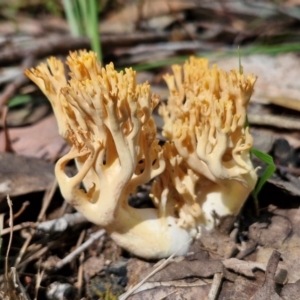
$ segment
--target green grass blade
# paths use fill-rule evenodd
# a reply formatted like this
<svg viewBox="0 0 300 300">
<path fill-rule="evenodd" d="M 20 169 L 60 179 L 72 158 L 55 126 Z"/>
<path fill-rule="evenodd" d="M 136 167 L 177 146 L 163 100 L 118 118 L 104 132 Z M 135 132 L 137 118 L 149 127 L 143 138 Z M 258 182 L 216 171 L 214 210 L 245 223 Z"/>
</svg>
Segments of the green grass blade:
<svg viewBox="0 0 300 300">
<path fill-rule="evenodd" d="M 16 95 L 16 96 L 9 100 L 8 105 L 9 108 L 11 108 L 28 103 L 32 101 L 32 97 L 29 95 Z"/>
<path fill-rule="evenodd" d="M 243 72 L 243 68 L 241 62 L 241 50 L 239 46 L 238 47 L 238 51 L 239 65 L 239 72 L 242 76 Z"/>
<path fill-rule="evenodd" d="M 259 180 L 253 192 L 252 193 L 253 197 L 257 200 L 258 195 L 260 192 L 262 188 L 267 181 L 273 174 L 276 170 L 276 167 L 273 160 L 272 156 L 271 156 L 256 149 L 251 149 L 250 152 L 262 161 L 266 163 L 268 165 L 265 171 Z"/>
<path fill-rule="evenodd" d="M 63 0 L 63 4 L 65 13 L 70 27 L 71 34 L 76 37 L 78 37 L 82 35 L 83 34 L 80 18 L 78 7 L 76 1 L 68 0 Z"/>
<path fill-rule="evenodd" d="M 91 42 L 91 47 L 94 52 L 96 52 L 99 60 L 102 61 L 102 56 L 100 36 L 98 28 L 98 0 L 63 0 L 64 8 L 71 32 L 72 36 L 82 36 L 84 35 L 89 37 Z"/>
<path fill-rule="evenodd" d="M 91 40 L 91 44 L 93 51 L 97 53 L 98 59 L 98 60 L 102 62 L 102 53 L 100 35 L 98 28 L 98 9 L 97 0 L 90 0 L 87 9 L 87 17 L 86 21 L 87 31 L 89 36 Z"/>
</svg>

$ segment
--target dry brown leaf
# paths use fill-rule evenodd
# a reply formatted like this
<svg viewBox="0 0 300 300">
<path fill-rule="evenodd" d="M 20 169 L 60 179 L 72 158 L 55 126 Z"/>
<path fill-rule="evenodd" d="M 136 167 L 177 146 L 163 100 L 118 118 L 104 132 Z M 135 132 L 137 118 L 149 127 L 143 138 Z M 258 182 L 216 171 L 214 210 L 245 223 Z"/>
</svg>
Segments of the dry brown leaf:
<svg viewBox="0 0 300 300">
<path fill-rule="evenodd" d="M 183 10 L 193 8 L 197 6 L 197 3 L 194 1 L 172 0 L 145 0 L 147 1 L 137 2 L 131 3 L 127 5 L 120 11 L 114 12 L 107 17 L 101 24 L 101 33 L 116 33 L 131 32 L 135 30 L 135 23 L 139 21 L 139 20 L 143 20 L 164 15 L 170 15 L 170 12 L 174 13 L 179 12 Z"/>
<path fill-rule="evenodd" d="M 272 97 L 277 98 L 281 97 L 293 99 L 300 101 L 300 84 L 298 79 L 300 76 L 300 58 L 295 54 L 290 53 L 288 54 L 281 54 L 276 56 L 260 55 L 256 55 L 242 56 L 241 61 L 245 74 L 253 73 L 255 75 L 259 77 L 255 85 L 255 91 L 252 100 L 267 103 L 271 102 Z M 230 58 L 225 58 L 216 60 L 219 67 L 228 70 L 235 68 L 238 68 L 239 61 L 237 56 Z"/>
<path fill-rule="evenodd" d="M 192 282 L 187 282 L 182 280 L 180 281 L 162 282 L 158 282 L 144 283 L 135 294 L 126 299 L 130 300 L 160 299 L 177 300 L 183 300 L 187 299 L 191 300 L 206 299 L 209 292 L 211 286 L 210 281 L 204 281 L 200 279 Z"/>
<path fill-rule="evenodd" d="M 204 261 L 196 260 L 188 261 L 184 260 L 182 261 L 169 263 L 164 269 L 158 272 L 154 275 L 148 280 L 149 282 L 158 281 L 165 281 L 178 280 L 186 278 L 197 277 L 205 278 L 212 277 L 215 273 L 219 273 L 223 271 L 223 266 L 221 260 L 202 260 Z"/>
<path fill-rule="evenodd" d="M 187 257 L 187 259 L 184 259 L 181 257 L 176 258 L 167 265 L 161 270 L 157 272 L 147 280 L 150 282 L 180 280 L 186 278 L 194 277 L 198 277 L 207 278 L 212 276 L 218 272 L 222 272 L 223 268 L 222 262 L 219 260 L 210 260 L 206 257 L 202 256 L 196 257 L 194 256 L 195 259 Z M 154 270 L 158 266 L 149 267 L 148 263 L 141 262 L 137 259 L 130 262 L 129 267 L 129 281 L 133 284 L 140 281 Z M 138 269 L 138 273 L 134 271 Z M 162 263 L 163 261 L 158 262 Z"/>
<path fill-rule="evenodd" d="M 274 250 L 271 255 L 266 268 L 265 278 L 263 286 L 258 290 L 252 299 L 253 300 L 264 300 L 262 299 L 278 300 L 282 299 L 277 293 L 276 289 L 275 280 L 274 281 L 276 270 L 277 270 L 280 259 L 280 252 Z"/>
<path fill-rule="evenodd" d="M 157 0 L 146 0 L 141 3 L 139 8 L 139 2 L 130 3 L 123 8 L 123 9 L 116 13 L 112 13 L 107 19 L 109 21 L 120 21 L 125 22 L 129 20 L 133 22 L 137 22 L 140 18 L 144 19 L 148 19 L 159 16 L 163 15 L 182 11 L 182 10 L 196 7 L 197 5 L 194 1 L 172 0 L 163 0 L 165 1 Z"/>
<path fill-rule="evenodd" d="M 279 268 L 287 270 L 287 275 L 288 283 L 294 283 L 300 280 L 300 239 L 298 226 L 300 226 L 300 209 L 291 209 L 285 211 L 284 215 L 282 210 L 276 210 L 272 213 L 280 213 L 281 215 L 272 216 L 270 225 L 260 229 L 259 225 L 255 230 L 252 225 L 252 228 L 249 233 L 250 238 L 257 241 L 262 246 L 257 249 L 256 258 L 256 262 L 266 263 L 269 259 L 274 249 L 280 252 L 282 261 L 279 264 Z"/>
<path fill-rule="evenodd" d="M 228 299 L 232 300 L 251 299 L 251 298 L 257 291 L 262 285 L 264 278 L 263 273 L 259 275 L 261 276 L 257 276 L 256 280 L 246 278 L 242 276 L 238 277 L 233 284 L 229 282 L 225 282 L 222 289 L 218 299 Z"/>
<path fill-rule="evenodd" d="M 12 147 L 15 152 L 22 155 L 40 158 L 51 161 L 54 161 L 67 152 L 68 147 L 63 138 L 59 136 L 58 131 L 57 123 L 55 119 L 54 115 L 50 115 L 42 120 L 30 126 L 23 127 L 19 128 L 11 128 L 8 130 L 10 138 L 12 142 Z M 3 130 L 0 134 L 0 138 L 1 144 L 0 151 L 4 151 L 3 146 L 4 148 L 4 135 Z"/>
<path fill-rule="evenodd" d="M 49 184 L 51 184 L 55 178 L 54 173 L 54 165 L 51 163 L 43 161 L 43 160 L 31 157 L 25 157 L 10 153 L 0 153 L 0 199 L 5 198 L 7 194 L 14 196 L 26 194 L 32 192 L 42 191 L 49 187 Z"/>
<path fill-rule="evenodd" d="M 128 262 L 127 269 L 127 273 L 128 283 L 127 287 L 129 288 L 134 286 L 140 282 L 141 280 L 141 274 L 142 274 L 151 267 L 151 264 L 148 262 L 135 258 L 131 258 Z"/>
<path fill-rule="evenodd" d="M 300 280 L 298 280 L 298 281 L 292 284 L 288 284 L 284 286 L 281 292 L 281 296 L 283 300 L 297 300 L 299 299 L 300 291 Z"/>
<path fill-rule="evenodd" d="M 224 258 L 230 258 L 235 251 L 237 247 L 234 236 L 232 237 L 226 233 L 222 232 L 218 229 L 211 231 L 203 228 L 201 234 L 201 242 L 204 248 L 210 253 L 211 257 L 223 259 Z M 226 222 L 226 218 L 220 222 L 225 222 L 220 226 L 223 230 L 227 227 Z M 233 219 L 231 216 L 227 219 L 230 227 L 231 227 Z"/>
<path fill-rule="evenodd" d="M 223 262 L 224 266 L 228 269 L 232 270 L 238 273 L 247 277 L 254 278 L 255 276 L 253 272 L 254 270 L 259 269 L 265 271 L 266 269 L 266 263 L 261 263 L 257 262 L 247 261 L 240 260 L 236 258 L 231 258 L 229 259 L 225 259 Z"/>
<path fill-rule="evenodd" d="M 86 278 L 90 278 L 101 272 L 104 268 L 105 264 L 104 257 L 102 256 L 92 256 L 83 262 L 83 267 Z"/>
</svg>

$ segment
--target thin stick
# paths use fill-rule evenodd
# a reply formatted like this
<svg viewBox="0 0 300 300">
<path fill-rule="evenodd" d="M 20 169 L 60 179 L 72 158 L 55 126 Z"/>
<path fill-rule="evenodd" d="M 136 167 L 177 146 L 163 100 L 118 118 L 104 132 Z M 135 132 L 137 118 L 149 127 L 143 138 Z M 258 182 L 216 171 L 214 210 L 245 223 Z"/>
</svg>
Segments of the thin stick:
<svg viewBox="0 0 300 300">
<path fill-rule="evenodd" d="M 5 213 L 1 213 L 0 216 L 0 235 L 2 235 L 4 223 L 4 219 Z M 1 244 L 1 239 L 0 242 Z M 9 227 L 8 229 L 10 229 Z"/>
<path fill-rule="evenodd" d="M 79 260 L 79 264 L 77 280 L 78 297 L 79 299 L 81 298 L 83 282 L 83 264 L 84 258 L 85 256 L 83 251 L 80 255 Z M 78 240 L 77 247 L 79 247 L 81 243 L 82 244 L 84 237 L 86 233 L 86 230 L 82 230 L 80 236 Z"/>
<path fill-rule="evenodd" d="M 1 123 L 3 128 L 4 136 L 4 141 L 5 145 L 3 150 L 6 152 L 14 152 L 12 147 L 11 142 L 8 131 L 7 124 L 7 120 L 8 108 L 5 104 L 2 109 L 1 119 Z M 1 109 L 0 112 L 1 114 Z"/>
<path fill-rule="evenodd" d="M 45 194 L 43 198 L 43 204 L 41 210 L 37 219 L 37 222 L 42 222 L 44 216 L 48 208 L 54 194 L 57 188 L 57 181 L 55 178 L 51 185 L 49 189 L 47 189 Z"/>
<path fill-rule="evenodd" d="M 13 220 L 15 220 L 17 218 L 25 211 L 26 207 L 30 205 L 30 202 L 28 201 L 24 201 L 26 202 L 23 202 L 21 207 L 18 212 L 16 212 L 13 216 Z M 7 223 L 8 225 L 8 221 L 9 221 L 8 219 Z"/>
<path fill-rule="evenodd" d="M 160 265 L 148 275 L 140 282 L 119 297 L 119 300 L 125 300 L 141 286 L 151 277 L 159 271 L 163 269 L 173 258 L 186 244 L 190 243 L 192 239 L 190 239 L 185 243 L 176 251 L 167 259 Z"/>
<path fill-rule="evenodd" d="M 81 298 L 83 287 L 83 264 L 85 256 L 85 254 L 86 253 L 82 252 L 79 258 L 79 262 L 80 264 L 78 270 L 77 286 L 78 290 L 78 299 L 82 299 Z"/>
<path fill-rule="evenodd" d="M 34 300 L 38 300 L 38 293 L 40 286 L 41 283 L 45 272 L 45 270 L 43 270 L 41 271 L 39 266 L 38 271 L 38 272 L 36 276 L 36 281 L 35 292 L 35 296 Z"/>
<path fill-rule="evenodd" d="M 41 222 L 48 207 L 50 203 L 54 193 L 57 187 L 57 183 L 56 179 L 55 179 L 50 187 L 46 191 L 43 198 L 43 202 L 42 207 L 38 216 L 37 220 L 37 224 Z M 34 229 L 33 233 L 30 235 L 28 237 L 24 243 L 20 251 L 15 263 L 15 267 L 19 267 L 18 266 L 28 247 L 30 243 L 32 238 L 34 235 L 36 231 L 36 229 Z"/>
<path fill-rule="evenodd" d="M 11 230 L 10 233 L 8 245 L 5 260 L 5 279 L 6 277 L 5 284 L 5 290 L 7 290 L 7 285 L 9 281 L 8 269 L 9 271 L 9 264 L 8 262 L 9 254 L 11 247 L 13 235 L 12 226 L 13 228 L 13 214 L 12 203 L 10 198 L 8 194 L 7 196 L 7 201 L 9 208 L 9 226 Z"/>
<path fill-rule="evenodd" d="M 50 248 L 57 242 L 55 241 L 48 243 L 47 246 L 44 247 L 40 249 L 36 252 L 23 261 L 18 264 L 19 269 L 20 268 L 24 268 L 25 265 L 34 260 L 39 258 L 46 253 L 49 249 Z"/>
<path fill-rule="evenodd" d="M 223 273 L 215 273 L 214 276 L 212 284 L 210 291 L 208 295 L 208 300 L 216 300 L 218 297 L 219 292 L 223 278 Z"/>
<path fill-rule="evenodd" d="M 32 228 L 36 227 L 36 223 L 34 222 L 23 222 L 23 223 L 16 225 L 15 224 L 12 228 L 10 227 L 3 229 L 0 233 L 1 236 L 3 236 L 11 232 L 12 230 L 13 232 L 16 231 L 21 230 L 25 228 L 32 227 Z"/>
<path fill-rule="evenodd" d="M 86 232 L 86 230 L 82 230 L 78 239 L 77 243 L 76 244 L 76 248 L 80 247 L 80 246 L 83 242 Z"/>
<path fill-rule="evenodd" d="M 58 218 L 63 216 L 65 214 L 67 207 L 68 209 L 69 203 L 67 202 L 65 200 L 59 209 L 57 217 L 58 215 Z"/>
<path fill-rule="evenodd" d="M 266 126 L 272 126 L 278 128 L 286 129 L 291 130 L 299 130 L 300 128 L 300 122 L 298 118 L 283 116 L 276 115 L 260 114 L 248 114 L 248 119 L 250 124 Z"/>
<path fill-rule="evenodd" d="M 68 263 L 69 263 L 77 256 L 84 251 L 95 241 L 101 237 L 105 234 L 105 230 L 103 228 L 95 233 L 91 234 L 89 239 L 84 243 L 60 261 L 53 267 L 57 270 L 61 269 L 62 267 Z"/>
</svg>

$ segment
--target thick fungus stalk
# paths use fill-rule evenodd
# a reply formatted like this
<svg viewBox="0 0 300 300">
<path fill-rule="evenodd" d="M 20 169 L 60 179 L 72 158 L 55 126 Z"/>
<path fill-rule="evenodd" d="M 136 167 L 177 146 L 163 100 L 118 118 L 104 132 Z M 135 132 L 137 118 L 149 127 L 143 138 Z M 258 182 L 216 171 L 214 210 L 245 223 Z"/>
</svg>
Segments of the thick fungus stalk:
<svg viewBox="0 0 300 300">
<path fill-rule="evenodd" d="M 135 71 L 129 69 L 117 73 L 112 63 L 102 68 L 93 52 L 80 51 L 70 54 L 66 62 L 70 70 L 70 80 L 66 78 L 63 62 L 51 57 L 47 63 L 26 71 L 26 75 L 38 85 L 51 102 L 58 124 L 60 133 L 71 147 L 69 153 L 59 159 L 55 167 L 55 172 L 63 197 L 90 221 L 103 227 L 120 246 L 138 256 L 146 258 L 156 258 L 167 257 L 179 249 L 178 255 L 186 253 L 192 239 L 201 233 L 201 225 L 212 229 L 216 223 L 216 215 L 237 214 L 256 182 L 256 175 L 250 160 L 249 152 L 252 142 L 248 129 L 244 129 L 246 114 L 246 107 L 251 95 L 255 79 L 232 72 L 228 74 L 215 68 L 209 69 L 206 61 L 193 58 L 182 67 L 174 66 L 174 75 L 165 77 L 170 90 L 169 103 L 159 109 L 165 121 L 164 134 L 170 140 L 161 148 L 156 137 L 156 127 L 151 114 L 159 102 L 159 98 L 151 94 L 149 83 L 137 84 Z M 139 209 L 131 207 L 128 202 L 130 195 L 135 193 L 138 186 L 149 182 L 155 178 L 150 194 L 155 208 Z M 79 172 L 70 178 L 65 172 L 65 166 L 74 159 Z M 85 189 L 79 188 L 82 183 Z"/>
</svg>

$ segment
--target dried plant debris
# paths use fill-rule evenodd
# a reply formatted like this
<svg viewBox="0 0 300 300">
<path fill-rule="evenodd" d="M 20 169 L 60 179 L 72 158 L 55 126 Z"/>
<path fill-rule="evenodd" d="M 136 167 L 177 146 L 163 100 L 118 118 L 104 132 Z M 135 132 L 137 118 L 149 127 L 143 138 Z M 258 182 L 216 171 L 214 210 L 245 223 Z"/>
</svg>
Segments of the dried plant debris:
<svg viewBox="0 0 300 300">
<path fill-rule="evenodd" d="M 299 219 L 300 213 L 299 209 L 293 209 L 289 210 L 273 210 L 274 216 L 271 217 L 271 222 L 266 228 L 258 228 L 256 231 L 256 237 L 254 237 L 260 246 L 256 251 L 256 262 L 267 262 L 273 250 L 278 250 L 281 254 L 281 259 L 280 266 L 288 271 L 288 283 L 294 283 L 299 280 L 300 276 L 299 251 L 300 246 L 299 223 Z M 251 233 L 250 238 L 253 236 Z"/>
<path fill-rule="evenodd" d="M 263 286 L 257 291 L 252 299 L 255 300 L 265 299 L 276 300 L 283 299 L 276 293 L 274 277 L 280 258 L 280 254 L 278 251 L 274 250 L 268 262 L 265 278 L 265 280 Z"/>
<path fill-rule="evenodd" d="M 26 290 L 21 282 L 19 278 L 19 275 L 15 267 L 12 267 L 6 277 L 6 284 L 5 288 L 0 290 L 0 299 L 3 300 L 30 300 Z"/>
<path fill-rule="evenodd" d="M 62 155 L 64 155 L 69 149 L 67 145 L 63 139 L 59 136 L 55 119 L 54 115 L 49 115 L 41 120 L 29 126 L 23 127 L 9 128 L 8 131 L 9 136 L 13 150 L 18 154 L 33 157 L 41 158 L 41 159 L 54 162 Z M 0 133 L 0 141 L 4 141 L 4 133 L 2 130 Z M 5 145 L 0 145 L 0 151 L 3 151 L 3 146 Z"/>
<path fill-rule="evenodd" d="M 127 283 L 127 269 L 126 271 L 127 264 L 127 260 L 122 258 L 105 267 L 104 271 L 99 276 L 99 271 L 97 276 L 92 276 L 94 277 L 87 281 L 88 282 L 87 287 L 87 293 L 91 299 L 98 299 L 102 297 L 105 299 L 118 299 L 117 297 L 124 292 L 125 287 Z"/>
<path fill-rule="evenodd" d="M 290 284 L 285 285 L 282 289 L 281 294 L 282 299 L 285 300 L 298 300 L 300 293 L 300 280 L 297 281 L 297 282 Z"/>
<path fill-rule="evenodd" d="M 287 100 L 280 101 L 273 100 L 278 98 L 289 99 L 299 99 L 299 82 L 297 81 L 299 70 L 300 61 L 295 54 L 290 53 L 288 54 L 282 54 L 277 56 L 259 55 L 242 56 L 242 64 L 244 69 L 255 74 L 259 74 L 252 101 L 257 101 L 263 103 L 272 103 L 276 101 L 276 104 L 283 107 L 292 108 L 286 106 L 291 102 Z M 238 65 L 238 61 L 236 57 L 219 59 L 217 61 L 218 65 L 226 70 Z M 300 102 L 298 100 L 294 106 L 300 108 Z"/>
<path fill-rule="evenodd" d="M 191 260 L 193 261 L 186 260 L 181 261 L 175 261 L 168 264 L 165 268 L 154 275 L 148 280 L 150 282 L 157 281 L 155 282 L 176 280 L 194 277 L 203 278 L 207 278 L 211 277 L 216 273 L 223 271 L 223 266 L 221 261 L 215 260 Z M 149 272 L 153 270 L 150 269 Z"/>
<path fill-rule="evenodd" d="M 248 232 L 248 242 L 258 246 L 255 251 L 243 260 L 236 258 L 219 259 L 213 258 L 216 254 L 210 249 L 193 245 L 192 251 L 186 258 L 180 257 L 173 260 L 163 269 L 159 271 L 150 278 L 132 295 L 127 299 L 145 299 L 150 296 L 155 298 L 159 295 L 167 296 L 176 293 L 178 287 L 181 294 L 184 289 L 190 296 L 192 300 L 196 296 L 198 291 L 205 298 L 209 295 L 214 275 L 220 273 L 224 274 L 220 284 L 220 294 L 216 299 L 253 299 L 289 299 L 289 294 L 293 300 L 293 293 L 299 289 L 300 269 L 298 258 L 300 254 L 300 234 L 299 230 L 300 210 L 296 209 L 284 210 L 269 206 L 270 215 L 269 222 L 252 224 Z M 152 266 L 148 263 L 135 259 L 129 261 L 128 268 L 129 288 L 153 271 L 157 266 Z M 219 239 L 220 233 L 211 235 L 211 245 L 216 245 L 215 240 Z M 237 248 L 241 250 L 242 246 L 237 244 Z M 171 295 L 166 299 L 173 299 Z"/>
<path fill-rule="evenodd" d="M 53 168 L 54 170 L 54 165 L 37 158 L 22 156 L 10 153 L 0 153 L 0 199 L 5 198 L 8 193 L 11 196 L 16 196 L 26 194 L 31 192 L 44 191 L 55 178 Z"/>
<path fill-rule="evenodd" d="M 253 271 L 257 269 L 264 271 L 266 270 L 266 263 L 262 263 L 247 261 L 240 260 L 236 258 L 232 258 L 228 259 L 225 259 L 223 262 L 224 266 L 228 269 L 232 270 L 237 273 L 245 276 L 251 278 L 255 278 L 255 275 Z"/>
<path fill-rule="evenodd" d="M 7 226 L 7 210 L 3 210 L 4 228 L 2 232 L 2 253 L 6 251 L 9 234 L 13 231 L 13 241 L 9 259 L 9 274 L 0 276 L 0 300 L 59 299 L 118 299 L 122 293 L 141 282 L 151 271 L 158 270 L 127 299 L 204 299 L 213 300 L 269 299 L 298 300 L 300 293 L 300 212 L 299 208 L 300 184 L 300 127 L 299 116 L 300 112 L 299 57 L 293 53 L 276 55 L 245 55 L 253 50 L 278 52 L 281 46 L 287 51 L 300 48 L 297 42 L 299 19 L 297 12 L 299 1 L 232 1 L 156 0 L 136 1 L 118 0 L 109 5 L 104 4 L 100 22 L 102 44 L 105 63 L 114 62 L 117 68 L 123 65 L 127 67 L 132 63 L 154 63 L 158 60 L 192 54 L 217 53 L 216 57 L 231 52 L 241 45 L 241 63 L 246 73 L 252 72 L 258 76 L 256 88 L 248 112 L 248 119 L 254 139 L 253 147 L 273 156 L 277 170 L 259 196 L 260 216 L 253 214 L 249 200 L 240 218 L 234 223 L 223 224 L 215 231 L 202 230 L 202 237 L 191 246 L 187 256 L 169 260 L 164 268 L 157 270 L 166 261 L 156 262 L 132 258 L 105 235 L 95 241 L 93 233 L 100 230 L 87 222 L 80 214 L 72 211 L 53 190 L 51 195 L 49 186 L 54 180 L 53 165 L 42 160 L 54 162 L 68 152 L 68 146 L 57 133 L 57 126 L 53 115 L 49 115 L 48 107 L 36 105 L 41 99 L 34 87 L 19 79 L 25 64 L 35 65 L 34 59 L 52 55 L 65 55 L 71 50 L 90 48 L 89 38 L 83 37 L 75 38 L 69 35 L 69 29 L 60 6 L 56 17 L 41 0 L 29 4 L 18 0 L 3 0 L 0 5 L 0 93 L 1 107 L 14 96 L 28 96 L 31 100 L 19 110 L 10 108 L 7 116 L 0 121 L 0 152 L 5 149 L 3 123 L 5 118 L 11 147 L 16 154 L 0 153 L 0 198 L 5 199 L 7 192 L 13 197 L 14 220 L 20 213 L 12 229 Z M 139 82 L 150 81 L 154 92 L 165 99 L 168 93 L 159 83 L 163 69 L 156 69 L 155 74 L 150 70 Z M 130 201 L 130 205 L 139 209 L 153 207 L 149 196 L 149 186 L 144 185 Z M 228 70 L 239 67 L 238 55 L 228 58 L 218 58 L 213 61 Z M 162 118 L 156 114 L 154 118 L 162 146 Z M 29 200 L 27 193 L 46 191 L 43 201 L 40 193 L 31 194 Z M 5 9 L 11 4 L 16 8 L 12 11 Z M 24 210 L 27 199 L 32 204 Z M 263 172 L 264 165 L 256 161 L 262 168 L 259 172 Z M 2 200 L 1 208 L 7 204 Z"/>
</svg>

